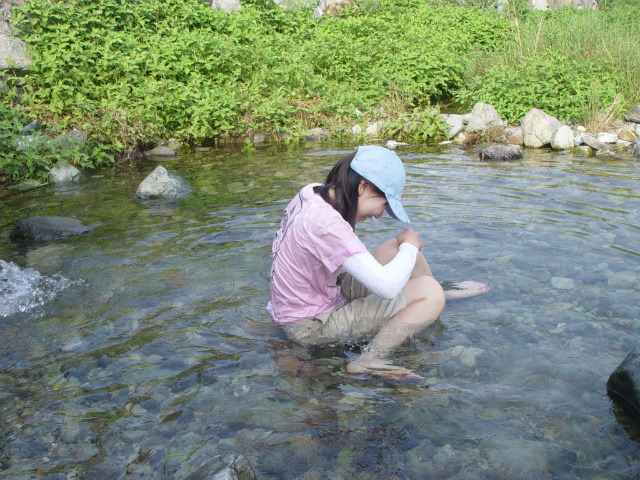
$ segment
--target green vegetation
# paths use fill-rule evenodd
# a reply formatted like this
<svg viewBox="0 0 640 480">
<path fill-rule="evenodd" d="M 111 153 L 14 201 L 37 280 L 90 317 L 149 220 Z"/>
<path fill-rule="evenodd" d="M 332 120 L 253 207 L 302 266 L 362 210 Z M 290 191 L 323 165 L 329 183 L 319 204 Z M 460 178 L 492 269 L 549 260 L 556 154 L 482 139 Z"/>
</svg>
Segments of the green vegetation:
<svg viewBox="0 0 640 480">
<path fill-rule="evenodd" d="M 14 10 L 15 23 L 20 25 L 19 35 L 30 45 L 34 63 L 25 78 L 7 78 L 7 84 L 20 86 L 20 104 L 12 87 L 0 93 L 1 152 L 11 151 L 22 124 L 37 117 L 51 135 L 77 128 L 89 134 L 87 147 L 56 147 L 50 142 L 12 154 L 0 153 L 0 180 L 14 182 L 23 178 L 45 176 L 46 169 L 60 157 L 87 168 L 131 160 L 139 149 L 152 145 L 157 139 L 173 137 L 194 144 L 229 138 L 249 143 L 254 131 L 295 142 L 311 127 L 324 127 L 336 135 L 352 124 L 377 121 L 383 134 L 396 139 L 424 142 L 443 137 L 444 130 L 437 103 L 454 100 L 466 108 L 478 101 L 492 102 L 503 116 L 514 122 L 533 106 L 564 119 L 587 119 L 613 104 L 618 109 L 640 101 L 637 84 L 640 55 L 634 41 L 639 34 L 638 7 L 623 5 L 598 12 L 562 10 L 548 13 L 529 12 L 519 7 L 503 13 L 474 6 L 461 6 L 417 0 L 362 0 L 357 8 L 342 10 L 340 16 L 313 19 L 311 9 L 281 9 L 268 0 L 253 0 L 236 12 L 218 12 L 200 0 L 29 0 L 26 7 Z"/>
<path fill-rule="evenodd" d="M 636 0 L 607 5 L 604 11 L 577 10 L 566 7 L 558 10 L 542 12 L 530 11 L 512 6 L 507 15 L 513 18 L 512 40 L 502 49 L 495 49 L 475 57 L 467 74 L 468 84 L 455 95 L 466 102 L 481 101 L 493 104 L 500 113 L 511 122 L 518 121 L 531 107 L 539 108 L 565 121 L 581 121 L 595 129 L 604 127 L 598 122 L 604 117 L 608 118 L 640 103 L 640 52 L 637 41 L 640 36 L 640 3 Z"/>
</svg>

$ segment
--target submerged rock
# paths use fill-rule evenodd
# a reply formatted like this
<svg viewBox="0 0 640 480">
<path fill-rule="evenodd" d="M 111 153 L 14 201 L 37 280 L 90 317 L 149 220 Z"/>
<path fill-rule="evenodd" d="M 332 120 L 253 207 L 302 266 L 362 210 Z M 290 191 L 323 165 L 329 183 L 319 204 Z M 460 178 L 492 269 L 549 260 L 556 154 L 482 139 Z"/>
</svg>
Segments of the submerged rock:
<svg viewBox="0 0 640 480">
<path fill-rule="evenodd" d="M 57 217 L 34 217 L 18 222 L 10 233 L 10 240 L 15 243 L 26 242 L 45 242 L 89 233 L 92 229 L 84 225 L 77 219 L 65 217 Z"/>
<path fill-rule="evenodd" d="M 633 351 L 631 351 L 618 367 L 614 371 L 610 376 L 606 385 L 608 395 L 624 410 L 640 415 L 640 350 L 637 346 Z"/>
<path fill-rule="evenodd" d="M 192 189 L 190 184 L 183 178 L 177 175 L 170 173 L 162 166 L 158 166 L 141 182 L 135 194 L 134 198 L 139 200 L 162 199 L 176 200 L 188 194 Z"/>
<path fill-rule="evenodd" d="M 486 160 L 504 161 L 522 158 L 523 156 L 522 148 L 519 145 L 492 143 L 480 150 L 479 155 L 481 159 Z"/>
<path fill-rule="evenodd" d="M 252 467 L 246 458 L 241 455 L 227 455 L 226 457 L 218 456 L 208 460 L 201 464 L 196 471 L 185 478 L 185 480 L 255 480 L 255 474 Z"/>
</svg>

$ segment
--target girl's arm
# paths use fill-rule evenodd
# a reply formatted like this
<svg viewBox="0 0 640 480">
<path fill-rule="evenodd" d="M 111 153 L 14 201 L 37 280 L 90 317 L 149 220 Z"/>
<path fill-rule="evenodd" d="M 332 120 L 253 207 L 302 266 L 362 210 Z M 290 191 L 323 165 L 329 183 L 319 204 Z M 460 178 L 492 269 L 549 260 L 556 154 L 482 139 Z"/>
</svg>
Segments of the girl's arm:
<svg viewBox="0 0 640 480">
<path fill-rule="evenodd" d="M 418 250 L 413 244 L 403 243 L 399 247 L 398 254 L 387 264 L 383 266 L 369 253 L 359 253 L 351 255 L 342 265 L 344 269 L 372 292 L 381 297 L 387 299 L 395 298 L 406 284 L 413 270 L 416 261 Z"/>
</svg>

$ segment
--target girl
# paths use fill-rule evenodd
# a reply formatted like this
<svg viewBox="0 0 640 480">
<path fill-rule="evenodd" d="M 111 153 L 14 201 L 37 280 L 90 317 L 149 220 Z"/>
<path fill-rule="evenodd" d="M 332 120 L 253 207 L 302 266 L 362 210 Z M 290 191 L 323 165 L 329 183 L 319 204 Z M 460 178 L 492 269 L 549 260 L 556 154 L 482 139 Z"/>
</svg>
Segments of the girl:
<svg viewBox="0 0 640 480">
<path fill-rule="evenodd" d="M 390 364 L 387 358 L 392 349 L 434 322 L 445 307 L 445 297 L 452 299 L 472 296 L 488 291 L 488 287 L 478 282 L 463 282 L 446 294 L 435 279 L 425 258 L 420 252 L 423 244 L 418 233 L 410 228 L 383 244 L 371 255 L 354 232 L 355 225 L 372 217 L 379 218 L 386 210 L 393 218 L 410 223 L 401 201 L 401 196 L 405 183 L 405 171 L 400 159 L 393 151 L 377 146 L 359 146 L 355 152 L 340 159 L 328 175 L 324 184 L 311 184 L 303 188 L 287 207 L 273 242 L 268 311 L 291 340 L 304 346 L 341 344 L 373 338 L 358 358 L 347 365 L 348 373 L 364 373 L 386 377 L 422 378 L 410 370 Z"/>
</svg>

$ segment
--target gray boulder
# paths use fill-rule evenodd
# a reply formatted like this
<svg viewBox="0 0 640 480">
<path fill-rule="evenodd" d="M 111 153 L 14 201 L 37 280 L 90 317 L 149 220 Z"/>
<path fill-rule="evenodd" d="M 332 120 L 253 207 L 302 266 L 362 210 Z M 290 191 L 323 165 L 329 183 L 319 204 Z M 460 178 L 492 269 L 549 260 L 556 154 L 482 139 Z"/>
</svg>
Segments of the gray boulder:
<svg viewBox="0 0 640 480">
<path fill-rule="evenodd" d="M 54 217 L 34 217 L 24 220 L 19 221 L 14 227 L 10 234 L 10 240 L 15 243 L 30 242 L 44 242 L 76 236 L 89 233 L 92 229 L 83 225 L 79 220 L 66 217 Z"/>
<path fill-rule="evenodd" d="M 523 141 L 525 146 L 529 147 L 538 148 L 551 143 L 552 136 L 561 126 L 560 122 L 555 118 L 538 109 L 533 108 L 529 111 L 521 121 L 521 126 L 523 134 Z"/>
<path fill-rule="evenodd" d="M 11 18 L 11 6 L 24 4 L 24 0 L 4 0 L 0 2 L 0 70 L 15 68 L 21 69 L 30 66 L 32 62 L 26 51 L 26 44 L 12 34 L 13 28 L 10 22 Z"/>
<path fill-rule="evenodd" d="M 322 128 L 317 127 L 312 129 L 311 129 L 305 137 L 306 141 L 313 142 L 326 139 L 329 137 L 329 132 L 326 130 Z"/>
<path fill-rule="evenodd" d="M 464 123 L 461 115 L 452 114 L 445 116 L 445 122 L 449 127 L 448 138 L 451 139 L 455 137 L 464 130 Z"/>
<path fill-rule="evenodd" d="M 29 123 L 28 125 L 24 126 L 20 132 L 20 135 L 30 135 L 37 131 L 41 130 L 42 126 L 37 119 Z"/>
<path fill-rule="evenodd" d="M 70 131 L 55 138 L 55 142 L 60 146 L 85 145 L 88 139 L 87 134 L 77 129 L 74 129 Z"/>
<path fill-rule="evenodd" d="M 198 469 L 184 479 L 186 480 L 255 480 L 255 474 L 252 467 L 246 458 L 241 455 L 227 455 L 214 457 L 202 463 Z"/>
<path fill-rule="evenodd" d="M 562 125 L 553 135 L 551 139 L 551 147 L 555 150 L 564 150 L 572 148 L 575 146 L 574 141 L 574 135 L 573 131 L 570 127 L 566 125 Z"/>
<path fill-rule="evenodd" d="M 637 346 L 633 351 L 631 351 L 618 367 L 614 371 L 610 376 L 606 385 L 608 395 L 621 407 L 628 411 L 640 414 L 640 350 Z"/>
<path fill-rule="evenodd" d="M 581 139 L 583 144 L 587 145 L 596 150 L 605 149 L 606 145 L 593 135 L 589 134 L 583 134 Z"/>
<path fill-rule="evenodd" d="M 171 148 L 167 146 L 158 146 L 144 153 L 146 157 L 153 159 L 172 158 L 177 156 L 176 151 Z"/>
<path fill-rule="evenodd" d="M 49 171 L 50 175 L 49 179 L 50 183 L 59 185 L 62 184 L 77 182 L 79 181 L 81 175 L 79 170 L 75 167 L 66 162 L 59 162 L 56 166 L 52 167 Z"/>
<path fill-rule="evenodd" d="M 633 153 L 636 158 L 640 158 L 640 140 L 636 140 L 631 144 L 632 150 L 633 148 Z"/>
<path fill-rule="evenodd" d="M 176 200 L 186 195 L 191 191 L 192 187 L 185 179 L 177 175 L 170 173 L 162 166 L 158 166 L 141 182 L 135 194 L 134 198 L 138 200 L 163 199 L 172 200 Z"/>
<path fill-rule="evenodd" d="M 503 126 L 504 123 L 493 106 L 485 103 L 479 103 L 475 104 L 471 113 L 471 117 L 467 125 L 466 130 L 468 132 L 486 130 L 495 127 Z"/>
<path fill-rule="evenodd" d="M 480 149 L 479 155 L 482 160 L 504 161 L 518 159 L 523 157 L 522 149 L 519 145 L 507 144 L 492 143 Z"/>
<path fill-rule="evenodd" d="M 640 123 L 640 105 L 634 107 L 634 108 L 624 115 L 624 119 L 629 122 L 638 123 Z"/>
</svg>

